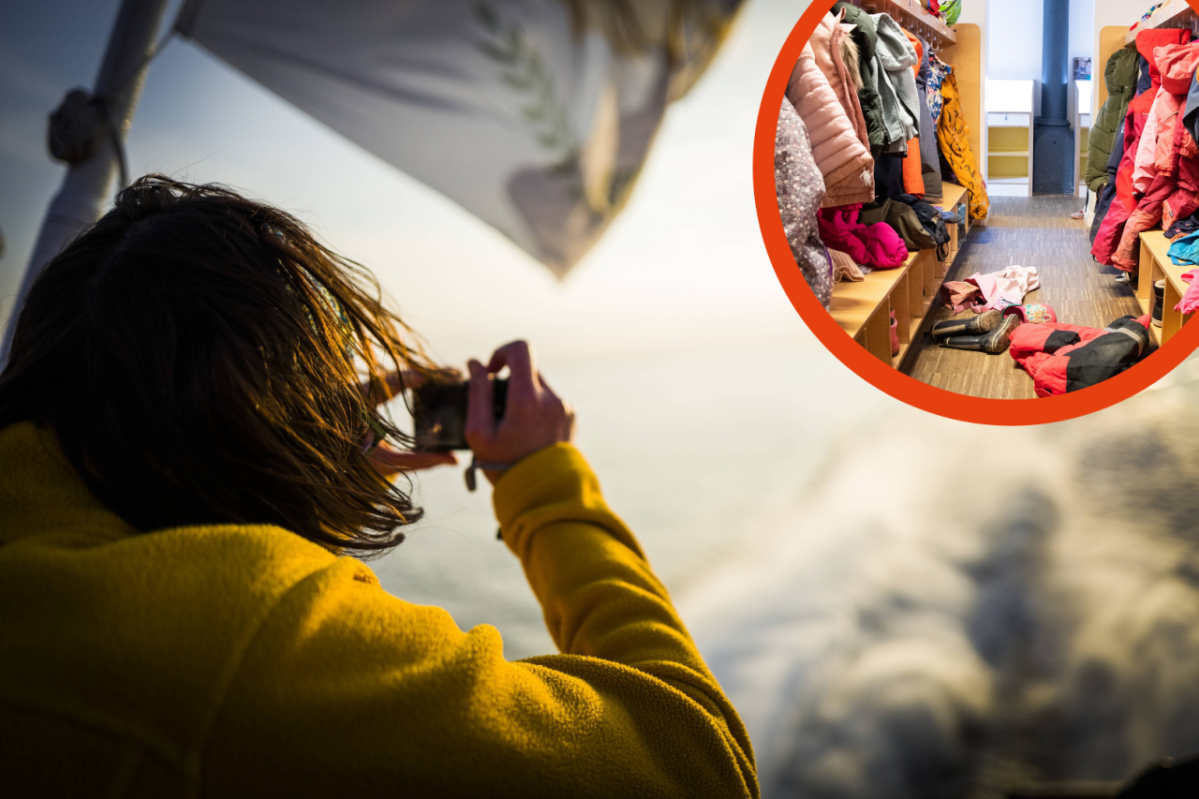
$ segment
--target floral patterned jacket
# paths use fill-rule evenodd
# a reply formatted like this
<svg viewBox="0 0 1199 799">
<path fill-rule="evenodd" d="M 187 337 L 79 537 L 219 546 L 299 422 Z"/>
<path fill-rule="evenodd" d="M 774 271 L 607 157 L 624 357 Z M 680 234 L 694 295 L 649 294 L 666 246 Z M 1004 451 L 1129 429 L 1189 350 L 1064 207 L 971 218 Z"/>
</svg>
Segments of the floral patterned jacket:
<svg viewBox="0 0 1199 799">
<path fill-rule="evenodd" d="M 829 254 L 819 235 L 817 215 L 826 194 L 824 178 L 814 159 L 807 129 L 793 105 L 785 97 L 782 102 L 776 136 L 775 167 L 776 190 L 782 222 L 794 257 L 807 282 L 826 310 L 831 303 L 833 263 Z"/>
</svg>

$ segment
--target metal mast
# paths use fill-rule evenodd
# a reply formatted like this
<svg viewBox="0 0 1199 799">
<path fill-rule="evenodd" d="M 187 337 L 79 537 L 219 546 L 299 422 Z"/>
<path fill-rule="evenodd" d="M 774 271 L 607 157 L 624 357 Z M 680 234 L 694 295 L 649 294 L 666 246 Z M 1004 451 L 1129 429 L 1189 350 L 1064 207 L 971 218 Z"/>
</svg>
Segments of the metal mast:
<svg viewBox="0 0 1199 799">
<path fill-rule="evenodd" d="M 95 154 L 87 160 L 70 166 L 58 192 L 51 201 L 9 319 L 0 348 L 0 366 L 6 361 L 16 320 L 31 286 L 45 264 L 58 253 L 71 238 L 95 220 L 109 193 L 118 162 L 117 139 L 123 142 L 133 117 L 168 0 L 123 0 L 109 40 L 92 94 L 108 101 L 108 118 L 114 129 Z"/>
</svg>

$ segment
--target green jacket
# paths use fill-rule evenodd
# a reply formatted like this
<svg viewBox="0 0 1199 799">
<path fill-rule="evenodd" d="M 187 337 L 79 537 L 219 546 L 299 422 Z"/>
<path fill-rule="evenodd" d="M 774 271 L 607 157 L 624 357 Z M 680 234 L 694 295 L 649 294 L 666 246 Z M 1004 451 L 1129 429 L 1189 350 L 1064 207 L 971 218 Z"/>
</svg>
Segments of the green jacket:
<svg viewBox="0 0 1199 799">
<path fill-rule="evenodd" d="M 882 101 L 877 89 L 877 83 L 879 79 L 879 69 L 876 56 L 877 32 L 876 25 L 867 12 L 847 2 L 841 1 L 833 7 L 832 13 L 837 16 L 844 10 L 846 15 L 843 23 L 855 26 L 852 36 L 859 49 L 859 64 L 863 88 L 858 93 L 859 99 L 865 119 L 871 148 L 876 151 L 888 143 L 883 115 Z"/>
<path fill-rule="evenodd" d="M 1117 131 L 1135 94 L 1137 79 L 1138 55 L 1134 46 L 1129 46 L 1113 54 L 1106 67 L 1105 76 L 1109 97 L 1098 113 L 1090 133 L 1086 181 L 1091 191 L 1097 193 L 1109 180 L 1107 168 Z"/>
</svg>

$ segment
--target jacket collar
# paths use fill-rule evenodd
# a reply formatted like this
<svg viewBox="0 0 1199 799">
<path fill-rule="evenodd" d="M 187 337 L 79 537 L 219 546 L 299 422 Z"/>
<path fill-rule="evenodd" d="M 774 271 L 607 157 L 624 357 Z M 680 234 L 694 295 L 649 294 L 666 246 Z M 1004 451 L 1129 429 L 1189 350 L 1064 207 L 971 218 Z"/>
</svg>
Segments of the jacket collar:
<svg viewBox="0 0 1199 799">
<path fill-rule="evenodd" d="M 99 502 L 78 476 L 59 448 L 56 437 L 51 430 L 37 427 L 32 422 L 20 422 L 0 430 L 0 547 L 33 536 L 45 534 L 85 535 L 93 539 L 97 537 L 116 539 L 135 533 L 133 528 Z"/>
</svg>

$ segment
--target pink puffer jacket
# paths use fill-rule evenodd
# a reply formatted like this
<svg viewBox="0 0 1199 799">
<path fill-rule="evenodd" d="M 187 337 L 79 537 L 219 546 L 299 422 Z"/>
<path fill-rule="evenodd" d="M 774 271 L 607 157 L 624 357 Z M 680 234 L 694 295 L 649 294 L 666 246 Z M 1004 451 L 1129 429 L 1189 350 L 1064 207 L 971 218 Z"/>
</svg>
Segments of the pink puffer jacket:
<svg viewBox="0 0 1199 799">
<path fill-rule="evenodd" d="M 1186 103 L 1196 71 L 1199 67 L 1199 42 L 1185 45 L 1173 45 L 1161 48 L 1157 52 L 1159 67 L 1162 73 L 1162 90 L 1164 107 L 1158 109 L 1158 124 L 1159 134 L 1155 162 L 1157 173 L 1169 173 L 1176 167 L 1177 143 L 1181 137 L 1165 134 L 1175 132 L 1181 121 L 1179 117 Z"/>
<path fill-rule="evenodd" d="M 807 127 L 815 159 L 824 177 L 827 190 L 823 208 L 870 203 L 875 199 L 874 178 L 874 161 L 869 148 L 866 125 L 852 80 L 841 54 L 841 40 L 846 33 L 830 13 L 805 47 L 791 74 L 786 93 Z"/>
<path fill-rule="evenodd" d="M 854 127 L 855 131 L 863 145 L 869 150 L 869 136 L 866 122 L 850 67 L 845 61 L 843 47 L 848 34 L 841 23 L 844 17 L 843 11 L 840 15 L 826 14 L 811 39 L 816 62 L 825 76 Z"/>
<path fill-rule="evenodd" d="M 1146 193 L 1157 174 L 1168 174 L 1176 167 L 1174 142 L 1178 116 L 1186 102 L 1199 61 L 1199 42 L 1183 45 L 1169 45 L 1155 49 L 1154 56 L 1161 74 L 1162 83 L 1155 99 L 1138 148 L 1134 174 L 1134 187 L 1138 193 Z"/>
</svg>

